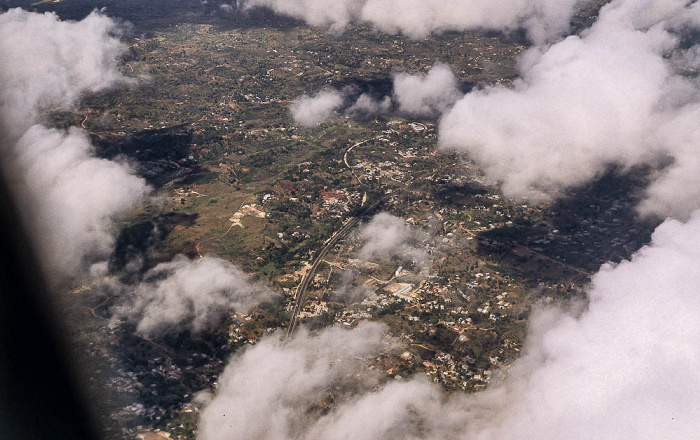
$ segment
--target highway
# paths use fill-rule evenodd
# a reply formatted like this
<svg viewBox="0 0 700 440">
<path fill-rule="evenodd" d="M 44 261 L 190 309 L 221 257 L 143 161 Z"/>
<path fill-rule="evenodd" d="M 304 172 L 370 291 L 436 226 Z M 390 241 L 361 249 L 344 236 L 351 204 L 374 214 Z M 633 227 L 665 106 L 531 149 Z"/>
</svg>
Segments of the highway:
<svg viewBox="0 0 700 440">
<path fill-rule="evenodd" d="M 340 229 L 333 235 L 319 252 L 314 260 L 312 265 L 305 275 L 296 293 L 296 302 L 286 335 L 287 339 L 291 336 L 295 328 L 299 313 L 303 304 L 304 296 L 310 282 L 319 266 L 329 251 L 353 228 L 359 223 L 362 217 L 369 214 L 386 201 L 393 195 L 406 188 L 414 182 L 421 180 L 430 175 L 434 175 L 435 171 L 425 174 L 416 179 L 412 179 L 407 182 L 400 188 L 386 194 L 356 216 L 352 218 Z"/>
<path fill-rule="evenodd" d="M 311 266 L 305 275 L 297 291 L 295 307 L 287 331 L 287 338 L 291 336 L 294 330 L 297 321 L 298 315 L 302 305 L 305 292 L 318 267 L 321 263 L 328 252 L 351 230 L 357 225 L 362 217 L 370 213 L 389 198 L 394 193 L 388 193 L 374 203 L 355 217 L 351 218 L 342 228 L 337 231 L 318 253 Z"/>
</svg>

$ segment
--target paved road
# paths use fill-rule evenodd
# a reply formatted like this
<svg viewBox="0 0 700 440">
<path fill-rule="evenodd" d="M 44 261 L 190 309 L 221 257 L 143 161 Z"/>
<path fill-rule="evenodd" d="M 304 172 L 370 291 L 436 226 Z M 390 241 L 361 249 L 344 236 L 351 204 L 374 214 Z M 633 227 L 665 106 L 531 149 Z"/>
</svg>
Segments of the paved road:
<svg viewBox="0 0 700 440">
<path fill-rule="evenodd" d="M 328 252 L 352 229 L 358 224 L 362 217 L 370 213 L 384 202 L 390 198 L 393 193 L 388 193 L 374 203 L 355 217 L 351 218 L 342 228 L 338 230 L 320 251 L 314 260 L 312 265 L 304 277 L 296 295 L 296 302 L 293 314 L 291 318 L 286 337 L 290 337 L 294 330 L 297 320 L 299 312 L 303 303 L 304 295 L 308 287 L 310 281 L 313 277 L 318 267 L 321 263 Z"/>
<path fill-rule="evenodd" d="M 415 182 L 419 181 L 431 175 L 434 175 L 435 170 L 407 182 L 398 189 L 386 194 L 355 217 L 351 218 L 342 228 L 337 231 L 319 252 L 314 260 L 312 265 L 304 277 L 296 295 L 296 301 L 294 310 L 288 328 L 286 336 L 288 338 L 291 336 L 295 328 L 299 313 L 303 304 L 304 296 L 310 282 L 319 266 L 328 252 L 353 228 L 358 224 L 361 218 L 371 213 L 384 202 L 388 200 L 391 196 L 408 187 Z"/>
</svg>

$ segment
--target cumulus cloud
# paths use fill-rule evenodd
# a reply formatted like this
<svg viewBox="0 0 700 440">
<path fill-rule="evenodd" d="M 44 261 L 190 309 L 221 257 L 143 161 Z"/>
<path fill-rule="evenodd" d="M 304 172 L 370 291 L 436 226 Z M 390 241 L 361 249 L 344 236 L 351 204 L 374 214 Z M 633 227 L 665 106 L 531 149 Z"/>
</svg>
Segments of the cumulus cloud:
<svg viewBox="0 0 700 440">
<path fill-rule="evenodd" d="M 53 107 L 70 108 L 84 92 L 96 92 L 128 80 L 117 70 L 118 60 L 127 48 L 117 37 L 118 27 L 113 20 L 104 15 L 94 12 L 81 21 L 60 21 L 54 13 L 37 14 L 18 9 L 12 9 L 0 15 L 0 58 L 7 61 L 0 64 L 0 77 L 3 81 L 0 87 L 0 103 L 2 107 L 2 119 L 6 134 L 19 136 L 30 126 L 37 122 L 41 111 Z"/>
<path fill-rule="evenodd" d="M 437 118 L 451 108 L 453 104 L 463 96 L 455 76 L 447 64 L 436 63 L 426 74 L 413 74 L 402 72 L 393 75 L 391 95 L 375 97 L 368 93 L 363 93 L 357 96 L 357 91 L 352 87 L 345 87 L 341 89 L 324 89 L 312 96 L 303 95 L 292 104 L 291 111 L 295 122 L 308 127 L 317 126 L 331 116 L 335 110 L 355 119 L 365 119 L 391 113 L 396 113 L 411 117 Z"/>
<path fill-rule="evenodd" d="M 655 231 L 650 245 L 637 252 L 630 261 L 605 266 L 593 277 L 588 309 L 578 318 L 550 312 L 535 322 L 527 357 L 511 373 L 512 377 L 508 386 L 495 389 L 489 397 L 500 396 L 506 403 L 487 438 L 498 438 L 510 432 L 524 433 L 526 438 L 686 438 L 697 433 L 700 407 L 693 397 L 700 391 L 700 374 L 697 367 L 700 351 L 695 341 L 700 334 L 697 316 L 700 311 L 700 300 L 696 290 L 700 277 L 696 262 L 700 254 L 700 212 L 694 214 L 686 225 L 670 219 Z M 485 427 L 480 433 L 489 432 Z"/>
<path fill-rule="evenodd" d="M 381 100 L 374 98 L 368 93 L 364 93 L 359 96 L 355 102 L 346 109 L 344 113 L 354 119 L 364 119 L 371 118 L 388 113 L 390 112 L 393 106 L 392 99 L 388 96 L 383 97 Z"/>
<path fill-rule="evenodd" d="M 637 252 L 629 261 L 604 265 L 592 279 L 586 305 L 572 312 L 550 307 L 533 311 L 523 356 L 508 371 L 505 379 L 476 394 L 448 393 L 419 377 L 376 387 L 372 392 L 362 390 L 322 412 L 305 411 L 304 422 L 275 431 L 236 432 L 221 415 L 223 407 L 217 407 L 218 420 L 204 410 L 202 439 L 233 437 L 328 439 L 366 438 L 452 439 L 469 438 L 483 440 L 561 438 L 573 439 L 694 438 L 700 426 L 700 348 L 699 297 L 700 221 L 698 181 L 700 159 L 697 152 L 700 102 L 696 79 L 677 74 L 678 66 L 687 70 L 696 60 L 696 46 L 679 48 L 678 32 L 697 29 L 699 3 L 680 1 L 615 0 L 602 9 L 598 23 L 580 36 L 573 36 L 550 46 L 530 49 L 521 60 L 522 78 L 510 88 L 494 87 L 464 96 L 440 123 L 441 145 L 470 153 L 509 195 L 536 196 L 556 194 L 560 189 L 590 180 L 612 163 L 624 167 L 668 161 L 672 164 L 653 176 L 642 211 L 688 218 L 687 223 L 667 219 L 653 234 L 651 243 Z M 405 235 L 404 225 L 389 217 L 369 235 L 374 243 L 366 252 L 370 254 L 397 246 L 393 237 Z M 278 400 L 287 400 L 289 378 L 270 394 Z M 232 387 L 220 391 L 215 399 L 240 399 Z M 249 372 L 233 362 L 226 373 Z M 266 374 L 262 374 L 246 381 L 263 383 Z"/>
<path fill-rule="evenodd" d="M 407 225 L 403 219 L 384 212 L 378 214 L 358 231 L 359 239 L 366 241 L 359 252 L 359 257 L 368 260 L 387 260 L 393 258 L 397 258 L 407 263 L 423 267 L 429 264 L 430 259 L 426 251 L 420 248 L 431 238 L 427 233 Z"/>
<path fill-rule="evenodd" d="M 145 274 L 142 281 L 135 286 L 118 284 L 110 287 L 122 291 L 122 303 L 115 308 L 116 315 L 137 322 L 137 332 L 144 334 L 159 334 L 187 329 L 196 332 L 213 329 L 226 314 L 234 312 L 247 313 L 251 307 L 270 296 L 270 291 L 252 282 L 249 277 L 236 266 L 222 259 L 207 256 L 196 260 L 190 260 L 181 255 L 169 262 L 159 264 Z"/>
<path fill-rule="evenodd" d="M 198 438 L 209 440 L 234 438 L 267 439 L 304 438 L 302 434 L 308 431 L 322 413 L 323 405 L 329 403 L 330 392 L 349 386 L 351 390 L 366 391 L 368 387 L 375 384 L 375 377 L 365 370 L 362 358 L 379 350 L 382 346 L 384 326 L 374 323 L 363 323 L 351 331 L 335 327 L 325 329 L 317 334 L 310 334 L 302 327 L 292 340 L 281 340 L 281 334 L 269 335 L 257 344 L 236 355 L 219 378 L 216 395 L 210 404 L 203 410 L 198 431 Z"/>
<path fill-rule="evenodd" d="M 693 102 L 675 114 L 656 133 L 668 149 L 666 153 L 672 157 L 673 163 L 667 168 L 656 175 L 646 191 L 646 199 L 639 205 L 639 211 L 643 214 L 652 214 L 660 217 L 668 215 L 683 219 L 687 218 L 694 209 L 700 207 L 700 154 L 696 148 L 700 140 L 700 129 L 695 122 L 700 118 L 700 102 Z M 687 93 L 697 99 L 698 90 L 688 90 Z"/>
<path fill-rule="evenodd" d="M 147 195 L 149 190 L 141 178 L 134 176 L 132 171 L 127 165 L 94 157 L 93 148 L 83 130 L 73 129 L 62 131 L 34 125 L 15 143 L 10 159 L 15 166 L 13 173 L 21 175 L 21 180 L 14 182 L 17 195 L 23 201 L 30 200 L 33 206 L 26 210 L 30 216 L 29 220 L 50 273 L 75 274 L 86 268 L 85 263 L 108 259 L 113 247 L 112 220 L 137 207 Z"/>
<path fill-rule="evenodd" d="M 343 377 L 353 381 L 363 370 L 360 364 L 347 364 L 351 358 L 374 353 L 380 344 L 379 329 L 368 323 L 351 331 L 327 329 L 314 336 L 303 332 L 286 344 L 271 337 L 235 358 L 225 370 L 213 402 L 202 414 L 199 436 L 203 439 L 234 438 L 375 439 L 396 438 L 419 439 L 448 439 L 471 438 L 484 440 L 562 438 L 572 439 L 693 438 L 698 429 L 700 417 L 700 346 L 696 343 L 700 336 L 700 298 L 696 292 L 700 281 L 700 212 L 696 212 L 686 224 L 670 219 L 654 232 L 651 244 L 637 252 L 630 261 L 604 266 L 593 278 L 586 309 L 575 315 L 552 308 L 538 310 L 532 318 L 524 356 L 511 367 L 505 380 L 475 394 L 449 393 L 420 377 L 368 389 L 361 379 L 351 398 L 337 401 L 325 411 L 316 411 L 323 392 Z"/>
<path fill-rule="evenodd" d="M 493 180 L 501 183 L 506 196 L 544 198 L 560 193 L 561 189 L 581 184 L 598 176 L 612 163 L 624 169 L 643 164 L 655 165 L 672 160 L 672 166 L 656 177 L 641 208 L 646 213 L 684 218 L 700 206 L 697 173 L 700 161 L 695 146 L 700 139 L 696 125 L 689 122 L 698 116 L 700 97 L 697 81 L 678 74 L 674 59 L 692 60 L 696 47 L 679 50 L 677 31 L 698 28 L 698 7 L 683 1 L 656 2 L 617 0 L 603 7 L 598 21 L 580 36 L 571 36 L 554 45 L 529 49 L 520 60 L 521 77 L 509 88 L 497 86 L 465 95 L 443 118 L 439 126 L 440 144 L 446 148 L 467 152 Z M 676 58 L 667 56 L 675 49 Z"/>
<path fill-rule="evenodd" d="M 413 75 L 406 73 L 399 73 L 394 75 L 393 96 L 398 105 L 398 111 L 410 116 L 423 117 L 432 117 L 439 116 L 453 105 L 462 96 L 455 76 L 447 64 L 437 63 L 424 75 Z"/>
<path fill-rule="evenodd" d="M 306 127 L 311 127 L 319 125 L 331 115 L 336 110 L 342 106 L 344 99 L 344 94 L 338 90 L 330 89 L 325 89 L 312 96 L 304 95 L 294 101 L 290 107 L 291 114 L 295 122 Z"/>
<path fill-rule="evenodd" d="M 0 58 L 7 61 L 0 65 L 0 120 L 4 136 L 0 152 L 4 170 L 9 179 L 37 246 L 50 275 L 60 277 L 79 275 L 94 260 L 107 258 L 112 248 L 111 220 L 119 217 L 139 204 L 149 191 L 144 181 L 136 177 L 128 165 L 96 158 L 85 132 L 75 129 L 60 131 L 41 126 L 41 112 L 51 107 L 68 108 L 84 93 L 97 91 L 128 81 L 117 70 L 118 58 L 126 49 L 116 36 L 118 30 L 115 21 L 95 12 L 78 22 L 61 22 L 55 14 L 39 14 L 14 9 L 0 14 Z"/>
<path fill-rule="evenodd" d="M 301 19 L 314 26 L 329 26 L 334 30 L 343 30 L 350 22 L 361 21 L 371 23 L 379 29 L 389 33 L 401 33 L 413 38 L 423 38 L 432 33 L 451 31 L 481 30 L 512 31 L 524 28 L 533 41 L 540 42 L 555 38 L 568 30 L 570 20 L 577 5 L 584 2 L 577 0 L 540 0 L 536 1 L 518 0 L 498 0 L 494 1 L 468 0 L 331 0 L 320 1 L 299 0 L 247 0 L 244 8 L 267 7 L 278 13 Z"/>
<path fill-rule="evenodd" d="M 605 266 L 593 278 L 588 294 L 590 303 L 581 316 L 572 316 L 553 310 L 542 311 L 532 322 L 526 356 L 510 370 L 508 381 L 473 400 L 467 399 L 463 404 L 474 414 L 465 419 L 473 425 L 468 432 L 478 438 L 513 438 L 516 432 L 520 438 L 686 438 L 697 432 L 700 406 L 693 398 L 700 390 L 697 361 L 700 350 L 694 341 L 700 334 L 700 326 L 696 324 L 700 303 L 696 290 L 700 277 L 696 263 L 700 241 L 700 211 L 686 224 L 673 220 L 666 221 L 655 232 L 650 245 L 637 252 L 630 261 Z M 476 416 L 483 416 L 488 409 L 493 416 L 471 421 Z"/>
</svg>

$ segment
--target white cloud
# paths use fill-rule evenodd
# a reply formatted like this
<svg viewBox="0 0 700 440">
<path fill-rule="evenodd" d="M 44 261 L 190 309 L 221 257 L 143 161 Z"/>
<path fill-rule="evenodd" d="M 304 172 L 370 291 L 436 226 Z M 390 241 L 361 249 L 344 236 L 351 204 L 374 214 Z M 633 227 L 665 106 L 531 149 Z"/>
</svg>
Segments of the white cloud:
<svg viewBox="0 0 700 440">
<path fill-rule="evenodd" d="M 110 287 L 122 291 L 122 303 L 114 309 L 116 314 L 137 322 L 137 332 L 145 334 L 159 334 L 187 329 L 196 332 L 212 329 L 228 313 L 238 312 L 245 313 L 253 306 L 271 295 L 270 291 L 252 282 L 246 274 L 233 264 L 221 259 L 207 256 L 196 260 L 190 260 L 181 255 L 169 262 L 159 264 L 145 274 L 143 280 L 135 286 L 117 284 Z"/>
<path fill-rule="evenodd" d="M 223 3 L 225 4 L 220 4 L 219 7 L 220 11 L 227 14 L 232 14 L 236 11 L 236 7 L 230 4 L 227 4 Z"/>
<path fill-rule="evenodd" d="M 671 167 L 653 176 L 642 211 L 690 219 L 685 223 L 669 219 L 656 229 L 650 244 L 622 263 L 605 265 L 592 279 L 585 308 L 572 312 L 543 307 L 533 313 L 523 356 L 512 365 L 505 379 L 476 394 L 448 393 L 420 378 L 391 382 L 370 392 L 362 389 L 324 413 L 305 412 L 304 423 L 283 425 L 280 431 L 253 431 L 257 438 L 360 439 L 406 438 L 411 439 L 572 439 L 693 438 L 700 428 L 700 320 L 700 297 L 696 292 L 700 282 L 700 181 L 699 133 L 700 102 L 696 79 L 676 74 L 676 65 L 687 68 L 696 62 L 696 47 L 678 50 L 678 29 L 697 29 L 700 6 L 685 1 L 615 0 L 602 9 L 598 23 L 580 36 L 572 36 L 556 44 L 530 49 L 520 61 L 522 76 L 511 88 L 496 87 L 468 94 L 444 116 L 439 127 L 442 145 L 469 153 L 512 196 L 547 196 L 594 178 L 611 163 L 627 167 L 672 159 Z M 397 247 L 407 232 L 390 216 L 372 232 L 367 255 Z M 221 418 L 203 417 L 204 438 L 223 438 L 239 435 Z M 282 402 L 295 399 L 286 384 L 295 381 L 294 372 L 267 394 Z M 216 399 L 242 399 L 228 386 Z M 241 364 L 232 363 L 227 373 L 236 376 Z M 267 371 L 254 378 L 246 376 L 247 382 L 264 381 Z M 246 420 L 246 407 L 239 407 L 237 417 Z"/>
<path fill-rule="evenodd" d="M 521 28 L 526 29 L 532 41 L 541 42 L 554 38 L 566 32 L 569 26 L 569 22 L 579 1 L 575 0 L 496 0 L 492 1 L 470 0 L 326 0 L 322 1 L 300 0 L 248 0 L 245 4 L 246 8 L 266 6 L 278 13 L 301 19 L 314 26 L 330 26 L 334 30 L 343 30 L 350 22 L 360 21 L 369 22 L 381 30 L 390 33 L 401 33 L 413 38 L 422 38 L 434 33 L 480 29 L 503 31 L 511 31 Z"/>
<path fill-rule="evenodd" d="M 700 344 L 699 297 L 696 290 L 700 282 L 700 212 L 695 213 L 687 225 L 670 219 L 657 229 L 650 245 L 637 252 L 630 261 L 605 266 L 593 278 L 587 309 L 576 315 L 552 308 L 539 310 L 533 315 L 524 356 L 511 367 L 505 380 L 475 394 L 446 393 L 437 385 L 418 377 L 399 382 L 395 381 L 371 391 L 361 377 L 363 366 L 345 361 L 373 353 L 380 347 L 378 329 L 363 325 L 352 332 L 329 328 L 312 337 L 303 332 L 286 344 L 270 337 L 235 358 L 226 369 L 212 404 L 203 411 L 199 437 L 203 439 L 234 438 L 379 439 L 392 438 L 421 439 L 582 439 L 693 438 L 700 427 Z M 310 411 L 326 389 L 331 389 L 341 378 L 358 382 L 349 399 L 336 401 L 329 411 Z"/>
<path fill-rule="evenodd" d="M 34 124 L 15 144 L 11 156 L 6 155 L 14 165 L 13 174 L 20 177 L 14 181 L 15 192 L 28 219 L 50 274 L 79 274 L 92 262 L 109 258 L 113 246 L 112 221 L 140 205 L 148 194 L 149 190 L 142 179 L 133 175 L 133 171 L 125 164 L 94 157 L 94 150 L 84 131 L 76 129 L 61 131 Z"/>
<path fill-rule="evenodd" d="M 362 93 L 358 98 L 351 106 L 346 109 L 344 113 L 353 118 L 360 119 L 374 117 L 384 114 L 389 113 L 392 107 L 392 101 L 390 97 L 386 96 L 380 100 L 374 98 L 370 95 L 366 93 Z"/>
<path fill-rule="evenodd" d="M 432 117 L 439 116 L 447 110 L 459 99 L 463 96 L 459 89 L 457 81 L 449 66 L 437 62 L 425 75 L 413 75 L 406 73 L 399 73 L 394 75 L 393 96 L 398 105 L 398 112 L 417 117 Z"/>
<path fill-rule="evenodd" d="M 364 368 L 364 363 L 360 358 L 376 352 L 382 345 L 383 326 L 373 323 L 362 323 L 354 330 L 350 331 L 339 328 L 328 328 L 316 334 L 310 334 L 302 327 L 292 340 L 280 340 L 281 334 L 270 335 L 233 358 L 219 379 L 215 398 L 202 412 L 197 438 L 209 440 L 238 438 L 253 439 L 271 439 L 304 438 L 303 434 L 321 413 L 321 406 L 328 392 L 335 387 L 349 387 L 358 391 L 366 389 L 375 383 L 375 377 Z"/>
<path fill-rule="evenodd" d="M 373 117 L 394 112 L 414 117 L 437 118 L 446 111 L 458 100 L 462 97 L 456 77 L 447 65 L 437 62 L 426 74 L 411 74 L 404 72 L 393 74 L 393 82 L 392 95 L 377 99 L 367 93 L 363 93 L 353 101 L 351 100 L 353 89 L 349 87 L 340 90 L 326 88 L 312 96 L 304 95 L 295 100 L 291 107 L 292 115 L 296 123 L 309 127 L 319 125 L 332 115 L 334 111 L 340 110 L 348 101 L 352 102 L 342 111 L 345 115 L 358 119 Z"/>
<path fill-rule="evenodd" d="M 366 241 L 359 252 L 359 258 L 384 261 L 393 258 L 397 258 L 409 264 L 415 264 L 419 267 L 423 267 L 429 264 L 430 258 L 425 250 L 420 248 L 430 239 L 430 235 L 406 224 L 404 219 L 383 212 L 376 215 L 366 224 L 359 229 L 358 233 L 359 239 Z"/>
<path fill-rule="evenodd" d="M 104 15 L 94 12 L 79 22 L 61 21 L 52 13 L 38 14 L 15 8 L 0 14 L 0 59 L 6 60 L 0 65 L 0 77 L 4 83 L 0 87 L 2 121 L 8 135 L 18 136 L 30 126 L 38 121 L 40 111 L 53 107 L 68 108 L 76 102 L 82 93 L 99 91 L 117 84 L 127 82 L 117 69 L 118 59 L 127 48 L 115 35 L 119 31 L 116 22 Z"/>
<path fill-rule="evenodd" d="M 296 99 L 292 104 L 290 108 L 294 121 L 299 124 L 306 127 L 311 127 L 319 125 L 329 117 L 336 110 L 343 104 L 344 96 L 342 92 L 332 89 L 325 89 L 312 96 L 304 95 Z"/>
<path fill-rule="evenodd" d="M 685 218 L 700 205 L 698 180 L 693 177 L 700 158 L 690 145 L 697 144 L 699 131 L 689 121 L 696 115 L 700 95 L 696 81 L 676 74 L 674 67 L 665 57 L 677 44 L 677 37 L 670 31 L 681 18 L 687 26 L 692 17 L 684 2 L 672 1 L 651 4 L 643 1 L 617 0 L 604 7 L 596 24 L 581 36 L 572 36 L 551 46 L 534 48 L 526 52 L 520 61 L 521 78 L 511 88 L 493 87 L 467 94 L 443 117 L 439 129 L 441 145 L 446 148 L 467 152 L 494 181 L 501 182 L 505 195 L 517 197 L 547 198 L 565 188 L 581 184 L 598 176 L 612 163 L 626 168 L 642 164 L 654 164 L 669 157 L 675 160 L 673 167 L 654 182 L 642 207 L 645 213 Z"/>
<path fill-rule="evenodd" d="M 533 321 L 526 355 L 509 373 L 510 378 L 504 385 L 495 387 L 480 397 L 479 405 L 488 405 L 497 410 L 487 423 L 472 431 L 474 438 L 512 438 L 517 435 L 521 438 L 621 439 L 630 438 L 669 438 L 678 439 L 692 437 L 699 427 L 700 405 L 694 397 L 700 392 L 700 347 L 695 342 L 700 335 L 700 326 L 697 322 L 700 304 L 696 289 L 700 282 L 700 274 L 696 262 L 700 255 L 700 211 L 686 225 L 670 219 L 657 229 L 650 245 L 637 252 L 630 261 L 605 266 L 594 276 L 588 293 L 590 305 L 579 317 L 568 316 L 553 310 L 546 311 Z"/>
<path fill-rule="evenodd" d="M 83 93 L 94 92 L 128 81 L 117 70 L 118 58 L 126 48 L 115 35 L 118 31 L 115 21 L 95 12 L 78 22 L 60 21 L 55 14 L 40 14 L 14 9 L 0 14 L 0 58 L 6 61 L 0 65 L 0 126 L 4 135 L 0 151 L 4 168 L 46 267 L 52 276 L 59 278 L 81 275 L 90 263 L 108 257 L 112 244 L 112 219 L 118 218 L 139 204 L 149 192 L 145 182 L 135 176 L 128 165 L 96 158 L 85 133 L 77 128 L 64 132 L 40 126 L 41 112 L 51 107 L 68 108 L 76 102 Z"/>
</svg>

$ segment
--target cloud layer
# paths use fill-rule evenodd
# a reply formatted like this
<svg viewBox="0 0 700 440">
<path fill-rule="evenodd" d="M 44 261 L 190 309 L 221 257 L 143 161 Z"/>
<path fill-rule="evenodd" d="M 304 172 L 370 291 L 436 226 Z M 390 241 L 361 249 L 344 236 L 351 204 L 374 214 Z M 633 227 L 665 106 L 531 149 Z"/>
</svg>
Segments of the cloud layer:
<svg viewBox="0 0 700 440">
<path fill-rule="evenodd" d="M 376 99 L 367 93 L 363 93 L 358 97 L 356 101 L 347 108 L 344 113 L 354 119 L 362 119 L 373 118 L 379 115 L 389 113 L 393 107 L 392 97 L 386 96 L 381 99 Z"/>
<path fill-rule="evenodd" d="M 67 130 L 50 129 L 40 124 L 42 112 L 51 107 L 69 108 L 85 93 L 94 92 L 128 81 L 118 71 L 118 58 L 126 48 L 119 40 L 115 22 L 99 13 L 92 13 L 80 22 L 62 22 L 53 14 L 36 14 L 16 9 L 0 14 L 0 53 L 3 59 L 17 61 L 0 65 L 0 122 L 5 136 L 2 140 L 2 163 L 49 275 L 55 281 L 90 275 L 103 276 L 114 245 L 114 221 L 135 208 L 149 196 L 150 189 L 128 164 L 97 158 L 86 131 L 74 127 Z M 231 263 L 209 256 L 193 262 L 181 256 L 148 271 L 137 285 L 124 285 L 113 280 L 103 280 L 122 297 L 117 313 L 137 323 L 137 331 L 150 334 L 186 329 L 196 332 L 212 328 L 224 314 L 234 311 L 245 312 L 253 305 L 269 295 L 268 291 L 250 282 L 247 275 Z"/>
<path fill-rule="evenodd" d="M 672 159 L 673 165 L 655 178 L 640 209 L 645 213 L 686 218 L 700 205 L 699 157 L 694 147 L 700 139 L 696 124 L 689 122 L 700 115 L 700 92 L 697 81 L 679 73 L 672 60 L 677 59 L 694 62 L 697 46 L 678 50 L 680 34 L 698 28 L 698 4 L 687 5 L 685 1 L 650 2 L 633 0 L 616 0 L 602 8 L 598 22 L 580 36 L 571 36 L 553 45 L 529 49 L 520 60 L 521 77 L 509 88 L 497 86 L 468 94 L 444 115 L 439 128 L 440 142 L 443 147 L 469 153 L 492 179 L 501 183 L 506 196 L 541 198 L 557 195 L 562 189 L 586 182 L 602 174 L 611 163 L 626 168 L 644 164 L 654 165 Z"/>
<path fill-rule="evenodd" d="M 477 29 L 503 31 L 509 32 L 518 29 L 525 29 L 533 41 L 542 42 L 560 35 L 568 29 L 570 20 L 577 5 L 584 2 L 573 0 L 498 0 L 494 1 L 466 0 L 328 0 L 321 1 L 301 0 L 246 0 L 244 8 L 267 7 L 278 13 L 300 19 L 314 26 L 329 26 L 334 30 L 343 30 L 349 23 L 358 21 L 369 22 L 381 30 L 390 33 L 401 33 L 413 38 L 423 38 L 432 33 L 439 33 L 449 31 L 463 31 Z"/>
<path fill-rule="evenodd" d="M 463 96 L 449 67 L 438 63 L 425 75 L 395 74 L 391 100 L 362 95 L 343 110 L 350 117 L 366 117 L 395 111 L 410 117 L 442 117 L 439 129 L 442 148 L 467 152 L 494 182 L 501 184 L 505 194 L 510 197 L 545 200 L 598 177 L 614 165 L 625 171 L 638 166 L 671 165 L 655 175 L 639 208 L 642 214 L 664 217 L 669 215 L 684 219 L 700 205 L 700 157 L 695 146 L 700 140 L 700 132 L 693 121 L 700 117 L 700 85 L 691 73 L 700 66 L 700 46 L 691 39 L 700 24 L 700 6 L 696 3 L 674 0 L 651 4 L 640 0 L 615 0 L 601 9 L 598 21 L 588 30 L 550 45 L 540 45 L 527 50 L 519 60 L 520 77 L 511 87 L 493 86 Z M 308 126 L 317 125 L 343 106 L 350 96 L 344 91 L 325 90 L 314 97 L 301 97 L 297 104 L 298 122 Z M 371 4 L 342 3 L 351 10 L 359 10 Z M 284 2 L 287 8 L 300 7 L 296 2 Z"/>
<path fill-rule="evenodd" d="M 92 13 L 80 22 L 63 22 L 54 14 L 39 14 L 13 9 L 0 15 L 0 58 L 8 61 L 0 64 L 0 126 L 4 136 L 0 150 L 4 172 L 10 181 L 40 254 L 50 275 L 56 278 L 79 276 L 94 262 L 107 258 L 112 248 L 112 220 L 120 217 L 143 201 L 149 191 L 144 181 L 136 176 L 128 165 L 96 158 L 85 132 L 78 129 L 61 131 L 40 126 L 42 111 L 55 107 L 67 109 L 76 102 L 83 93 L 99 91 L 127 81 L 117 70 L 117 60 L 126 48 L 116 36 L 117 28 L 114 21 L 98 13 Z"/>
<path fill-rule="evenodd" d="M 442 146 L 469 153 L 510 196 L 546 197 L 596 177 L 612 163 L 624 167 L 672 163 L 654 176 L 641 211 L 687 219 L 687 223 L 669 219 L 656 229 L 650 244 L 637 252 L 629 261 L 606 265 L 592 278 L 586 306 L 572 313 L 546 306 L 533 312 L 524 354 L 507 372 L 507 378 L 476 394 L 448 393 L 419 377 L 376 387 L 372 392 L 360 390 L 321 413 L 306 411 L 299 424 L 288 423 L 290 410 L 273 410 L 268 425 L 283 426 L 280 430 L 239 431 L 220 415 L 230 407 L 212 405 L 203 413 L 201 439 L 234 437 L 328 439 L 523 439 L 564 438 L 569 439 L 692 438 L 700 427 L 700 349 L 699 298 L 700 220 L 700 158 L 697 151 L 700 96 L 696 79 L 679 71 L 698 67 L 698 46 L 679 45 L 682 34 L 697 29 L 700 7 L 697 3 L 682 1 L 615 0 L 602 9 L 597 24 L 580 36 L 571 36 L 555 44 L 530 49 L 520 61 L 522 76 L 511 88 L 495 87 L 468 94 L 444 115 L 439 128 Z M 389 218 L 369 237 L 389 241 L 370 248 L 369 253 L 395 247 L 393 236 L 404 236 L 396 222 Z M 265 395 L 284 402 L 296 397 L 285 384 L 296 380 L 322 386 L 296 370 Z M 349 336 L 324 329 L 313 343 L 316 350 L 343 345 Z M 250 377 L 252 370 L 235 361 L 227 368 L 228 377 L 245 377 L 247 382 L 262 383 L 269 371 Z M 214 403 L 242 399 L 236 386 L 220 389 Z M 285 357 L 306 356 L 307 349 L 290 345 Z M 236 417 L 245 419 L 245 408 L 239 407 Z M 287 368 L 282 360 L 269 368 Z M 245 353 L 252 358 L 257 346 Z M 304 333 L 300 345 L 310 340 Z M 399 234 L 385 233 L 395 227 Z"/>
<path fill-rule="evenodd" d="M 381 328 L 367 323 L 351 331 L 329 328 L 314 336 L 302 332 L 286 344 L 271 336 L 232 360 L 222 377 L 214 401 L 203 411 L 199 435 L 200 439 L 238 438 L 369 439 L 401 438 L 410 439 L 474 439 L 485 440 L 561 438 L 571 439 L 692 438 L 698 430 L 700 417 L 700 346 L 696 343 L 700 336 L 700 299 L 695 288 L 700 284 L 700 211 L 686 224 L 670 219 L 657 229 L 650 245 L 637 252 L 630 261 L 605 266 L 593 278 L 588 307 L 578 315 L 552 308 L 541 309 L 533 315 L 524 356 L 511 367 L 505 380 L 477 394 L 445 393 L 439 386 L 418 377 L 368 390 L 363 365 L 346 362 L 354 357 L 378 352 Z M 326 411 L 312 410 L 326 391 L 343 379 L 357 383 L 351 398 L 337 401 Z"/>
</svg>

